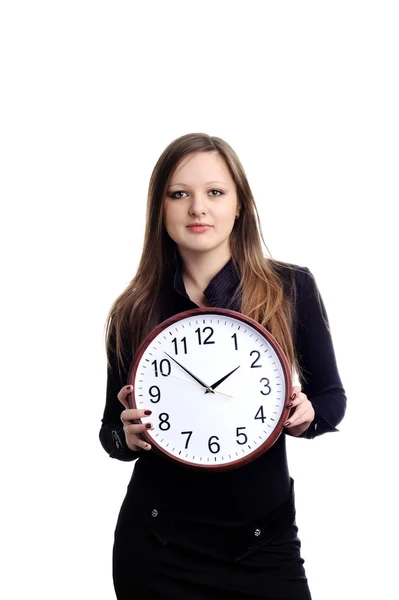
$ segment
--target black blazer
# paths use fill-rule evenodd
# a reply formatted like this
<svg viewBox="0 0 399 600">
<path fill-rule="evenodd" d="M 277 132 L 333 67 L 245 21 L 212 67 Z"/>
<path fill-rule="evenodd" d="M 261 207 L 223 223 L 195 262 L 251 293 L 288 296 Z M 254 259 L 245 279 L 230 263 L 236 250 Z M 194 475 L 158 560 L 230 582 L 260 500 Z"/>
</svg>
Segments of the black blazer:
<svg viewBox="0 0 399 600">
<path fill-rule="evenodd" d="M 220 517 L 250 518 L 259 511 L 276 506 L 287 497 L 291 486 L 286 457 L 285 435 L 281 435 L 272 448 L 259 458 L 239 469 L 221 473 L 216 477 L 209 473 L 195 477 L 187 470 L 151 452 L 144 451 L 134 452 L 127 447 L 120 416 L 124 408 L 116 396 L 127 381 L 127 371 L 120 378 L 115 360 L 111 359 L 111 366 L 108 370 L 106 400 L 99 437 L 103 447 L 110 457 L 125 461 L 139 459 L 134 469 L 142 485 L 154 486 L 154 480 L 159 484 L 159 494 L 164 484 L 169 489 L 184 487 L 186 495 L 190 487 L 190 506 L 192 510 L 206 510 L 204 491 L 209 484 L 219 497 Z M 290 264 L 291 270 L 282 263 L 271 261 L 274 267 L 281 277 L 286 294 L 295 294 L 294 342 L 307 382 L 301 382 L 302 390 L 313 404 L 315 417 L 309 428 L 299 437 L 311 439 L 328 432 L 338 431 L 337 426 L 343 418 L 346 408 L 346 395 L 338 370 L 331 335 L 326 324 L 328 319 L 324 303 L 320 295 L 320 305 L 317 298 L 319 291 L 314 277 L 308 268 Z M 239 303 L 232 303 L 232 298 L 241 278 L 231 259 L 212 280 L 204 292 L 211 306 L 240 310 Z M 179 263 L 174 274 L 165 281 L 163 319 L 188 309 L 197 307 L 188 296 L 185 290 Z M 223 508 L 223 502 L 227 503 L 231 511 Z"/>
</svg>

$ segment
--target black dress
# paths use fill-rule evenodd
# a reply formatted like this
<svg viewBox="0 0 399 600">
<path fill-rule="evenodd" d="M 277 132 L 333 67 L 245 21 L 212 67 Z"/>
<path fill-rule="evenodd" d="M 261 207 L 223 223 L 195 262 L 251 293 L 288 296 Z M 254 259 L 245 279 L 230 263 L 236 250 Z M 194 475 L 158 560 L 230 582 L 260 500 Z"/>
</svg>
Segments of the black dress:
<svg viewBox="0 0 399 600">
<path fill-rule="evenodd" d="M 311 598 L 304 566 L 295 518 L 294 484 L 288 470 L 284 432 L 267 452 L 241 468 L 222 472 L 204 472 L 192 471 L 151 451 L 132 452 L 126 445 L 120 414 L 124 408 L 116 396 L 127 381 L 127 372 L 120 378 L 115 364 L 111 364 L 108 374 L 106 403 L 100 433 L 101 444 L 111 457 L 127 461 L 137 460 L 116 525 L 113 552 L 113 576 L 116 595 L 119 600 L 130 600 L 145 594 L 150 599 L 265 599 L 307 600 Z M 296 310 L 294 341 L 308 382 L 301 387 L 315 408 L 315 420 L 300 437 L 311 438 L 329 431 L 337 431 L 336 426 L 343 418 L 346 407 L 346 396 L 338 371 L 331 336 L 322 318 L 328 321 L 323 301 L 321 310 L 317 300 L 317 284 L 308 268 L 295 266 Z M 211 282 L 204 293 L 211 305 L 240 310 L 230 301 L 240 279 L 231 259 Z M 173 277 L 165 283 L 164 318 L 195 307 L 185 291 L 179 264 Z M 280 263 L 276 263 L 287 294 L 291 294 L 289 270 Z"/>
</svg>

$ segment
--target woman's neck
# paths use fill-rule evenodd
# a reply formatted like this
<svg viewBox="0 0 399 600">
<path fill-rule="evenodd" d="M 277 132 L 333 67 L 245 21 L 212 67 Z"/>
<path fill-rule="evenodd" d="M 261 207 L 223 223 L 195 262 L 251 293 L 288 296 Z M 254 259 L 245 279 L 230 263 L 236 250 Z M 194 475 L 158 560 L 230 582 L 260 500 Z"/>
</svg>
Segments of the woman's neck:
<svg viewBox="0 0 399 600">
<path fill-rule="evenodd" d="M 221 252 L 216 255 L 210 256 L 206 253 L 197 253 L 193 254 L 183 253 L 182 260 L 182 276 L 186 289 L 189 294 L 189 289 L 197 296 L 201 294 L 208 286 L 210 282 L 228 262 L 231 257 L 231 251 L 226 252 Z"/>
</svg>

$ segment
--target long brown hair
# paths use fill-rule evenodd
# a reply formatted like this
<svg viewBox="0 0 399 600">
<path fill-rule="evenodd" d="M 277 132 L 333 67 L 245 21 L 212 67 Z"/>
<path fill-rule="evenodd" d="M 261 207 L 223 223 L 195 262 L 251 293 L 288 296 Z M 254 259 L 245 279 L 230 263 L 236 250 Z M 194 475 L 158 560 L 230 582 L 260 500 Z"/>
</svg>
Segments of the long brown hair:
<svg viewBox="0 0 399 600">
<path fill-rule="evenodd" d="M 159 157 L 151 175 L 148 192 L 145 237 L 141 258 L 136 274 L 126 288 L 114 302 L 108 314 L 106 324 L 106 344 L 108 363 L 112 352 L 116 355 L 120 372 L 121 366 L 126 369 L 139 346 L 146 336 L 162 319 L 161 299 L 163 282 L 174 272 L 177 258 L 177 247 L 166 231 L 163 221 L 163 200 L 169 180 L 175 168 L 184 157 L 192 153 L 217 151 L 225 160 L 236 186 L 240 213 L 230 236 L 232 258 L 241 275 L 241 283 L 236 293 L 240 295 L 242 313 L 254 319 L 270 331 L 282 348 L 291 366 L 299 376 L 303 376 L 295 351 L 293 336 L 295 290 L 293 269 L 291 273 L 291 294 L 285 294 L 283 282 L 275 268 L 279 264 L 291 269 L 291 265 L 263 256 L 262 243 L 267 248 L 263 238 L 260 221 L 254 198 L 241 162 L 231 146 L 221 138 L 200 133 L 182 135 L 170 143 Z"/>
</svg>

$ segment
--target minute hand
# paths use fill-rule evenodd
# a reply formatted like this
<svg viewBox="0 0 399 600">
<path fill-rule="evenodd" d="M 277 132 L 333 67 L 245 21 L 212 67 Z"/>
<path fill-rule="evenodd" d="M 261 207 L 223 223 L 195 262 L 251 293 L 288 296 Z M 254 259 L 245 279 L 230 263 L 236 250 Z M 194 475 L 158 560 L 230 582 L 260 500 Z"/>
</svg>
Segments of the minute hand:
<svg viewBox="0 0 399 600">
<path fill-rule="evenodd" d="M 213 384 L 212 383 L 211 389 L 213 390 L 215 389 L 240 367 L 239 365 L 237 368 L 236 368 Z"/>
<path fill-rule="evenodd" d="M 208 394 L 209 393 L 215 393 L 212 388 L 205 383 L 200 379 L 198 378 L 187 369 L 181 364 L 171 356 L 167 353 L 165 351 L 165 354 L 179 366 L 188 374 L 202 386 L 206 388 Z"/>
</svg>

